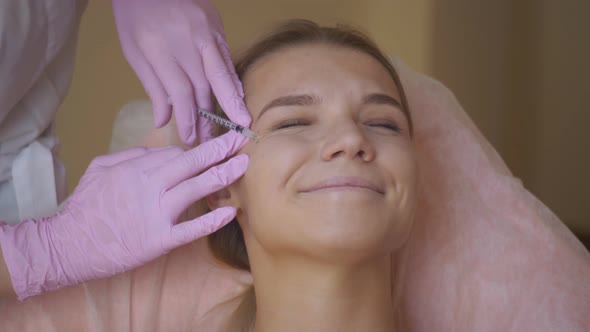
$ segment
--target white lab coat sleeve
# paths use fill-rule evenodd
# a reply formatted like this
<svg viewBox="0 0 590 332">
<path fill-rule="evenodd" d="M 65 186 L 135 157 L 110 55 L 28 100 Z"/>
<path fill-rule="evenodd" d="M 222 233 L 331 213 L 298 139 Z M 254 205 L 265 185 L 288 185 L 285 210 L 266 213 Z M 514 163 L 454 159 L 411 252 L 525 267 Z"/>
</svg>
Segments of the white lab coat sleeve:
<svg viewBox="0 0 590 332">
<path fill-rule="evenodd" d="M 17 222 L 25 218 L 38 217 L 54 213 L 59 203 L 65 196 L 65 169 L 56 154 L 58 142 L 53 132 L 53 120 L 59 106 L 65 97 L 72 77 L 78 29 L 82 14 L 87 4 L 87 0 L 9 0 L 0 2 L 0 44 L 2 48 L 0 55 L 0 221 Z"/>
</svg>

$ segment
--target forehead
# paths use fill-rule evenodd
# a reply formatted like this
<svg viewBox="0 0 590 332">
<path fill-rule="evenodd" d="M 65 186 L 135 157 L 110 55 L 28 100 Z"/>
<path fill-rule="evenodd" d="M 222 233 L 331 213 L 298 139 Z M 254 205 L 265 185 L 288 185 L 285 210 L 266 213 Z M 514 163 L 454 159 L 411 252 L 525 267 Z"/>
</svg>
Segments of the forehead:
<svg viewBox="0 0 590 332">
<path fill-rule="evenodd" d="M 243 79 L 245 98 L 251 112 L 255 113 L 262 103 L 272 98 L 288 94 L 306 93 L 319 95 L 345 93 L 356 93 L 361 94 L 378 92 L 387 93 L 399 99 L 397 88 L 387 69 L 373 57 L 361 51 L 346 47 L 333 45 L 313 44 L 305 44 L 281 49 L 260 59 L 251 66 Z"/>
</svg>

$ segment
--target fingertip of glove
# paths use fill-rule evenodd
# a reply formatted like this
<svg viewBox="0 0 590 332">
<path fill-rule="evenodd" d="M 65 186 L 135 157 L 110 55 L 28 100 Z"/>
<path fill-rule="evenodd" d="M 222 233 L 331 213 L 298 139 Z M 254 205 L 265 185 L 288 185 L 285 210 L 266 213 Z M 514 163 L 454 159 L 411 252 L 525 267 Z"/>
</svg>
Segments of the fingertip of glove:
<svg viewBox="0 0 590 332">
<path fill-rule="evenodd" d="M 162 120 L 160 119 L 154 118 L 153 125 L 154 123 L 154 128 L 158 129 L 162 128 L 164 124 Z"/>
<path fill-rule="evenodd" d="M 219 166 L 219 171 L 224 174 L 219 178 L 223 181 L 224 185 L 228 185 L 244 175 L 248 165 L 248 156 L 243 154 L 232 158 Z"/>
<path fill-rule="evenodd" d="M 185 145 L 190 146 L 194 145 L 194 144 L 196 140 L 196 133 L 194 129 L 192 129 L 188 131 L 182 136 L 184 137 L 183 142 Z"/>
<path fill-rule="evenodd" d="M 218 211 L 221 213 L 234 214 L 236 212 L 236 208 L 231 206 L 224 206 L 216 209 Z"/>
<path fill-rule="evenodd" d="M 171 115 L 170 110 L 166 107 L 162 107 L 155 110 L 153 120 L 155 129 L 156 128 L 161 128 L 167 124 L 170 120 Z"/>
<path fill-rule="evenodd" d="M 243 167 L 244 168 L 246 167 L 249 161 L 249 156 L 246 154 L 239 154 L 231 159 L 232 163 L 234 163 L 234 166 L 237 166 L 241 168 Z"/>
<path fill-rule="evenodd" d="M 220 207 L 215 210 L 220 216 L 221 221 L 227 221 L 227 219 L 233 219 L 237 212 L 236 208 L 235 208 L 231 206 L 223 206 L 225 207 Z"/>
</svg>

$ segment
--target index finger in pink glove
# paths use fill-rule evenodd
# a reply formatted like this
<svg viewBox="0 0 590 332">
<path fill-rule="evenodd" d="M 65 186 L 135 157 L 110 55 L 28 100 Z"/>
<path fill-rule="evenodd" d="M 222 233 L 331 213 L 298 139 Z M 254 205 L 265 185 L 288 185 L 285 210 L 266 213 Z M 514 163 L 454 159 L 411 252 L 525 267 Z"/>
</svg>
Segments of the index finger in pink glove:
<svg viewBox="0 0 590 332">
<path fill-rule="evenodd" d="M 237 152 L 247 141 L 247 137 L 232 131 L 230 131 L 219 137 L 202 144 L 179 155 L 169 162 L 163 164 L 149 171 L 150 177 L 153 181 L 161 183 L 161 185 L 169 188 L 176 185 L 199 172 L 199 171 L 223 160 L 229 156 Z"/>
<path fill-rule="evenodd" d="M 140 147 L 134 148 L 122 151 L 117 152 L 112 154 L 100 156 L 95 158 L 92 162 L 105 166 L 113 166 L 119 163 L 145 155 L 149 150 L 145 148 Z"/>
<path fill-rule="evenodd" d="M 227 44 L 222 36 L 217 36 L 216 42 L 204 47 L 202 52 L 206 75 L 208 79 L 220 105 L 231 121 L 244 126 L 249 126 L 251 119 L 244 102 L 244 95 L 242 85 L 235 71 Z"/>
</svg>

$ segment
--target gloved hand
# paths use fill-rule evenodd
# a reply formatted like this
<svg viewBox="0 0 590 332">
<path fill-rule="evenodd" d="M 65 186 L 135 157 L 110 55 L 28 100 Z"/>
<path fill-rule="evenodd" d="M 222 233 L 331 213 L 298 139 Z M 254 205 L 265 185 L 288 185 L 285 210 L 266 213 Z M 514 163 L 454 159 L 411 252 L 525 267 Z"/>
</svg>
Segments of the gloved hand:
<svg viewBox="0 0 590 332">
<path fill-rule="evenodd" d="M 196 126 L 199 122 L 199 136 L 201 143 L 210 139 L 210 122 L 200 121 L 196 113 L 195 105 L 201 109 L 212 110 L 211 88 L 221 107 L 232 121 L 247 127 L 251 120 L 243 101 L 243 91 L 241 83 L 237 77 L 230 56 L 220 16 L 214 6 L 207 0 L 113 0 L 113 10 L 124 54 L 145 88 L 154 106 L 154 123 L 158 128 L 164 125 L 170 120 L 171 110 L 168 100 L 172 103 L 180 137 L 185 144 L 192 145 L 196 137 Z"/>
<path fill-rule="evenodd" d="M 239 155 L 220 165 L 209 168 L 237 151 L 247 140 L 241 135 L 231 132 L 185 152 L 179 147 L 155 149 L 137 148 L 94 158 L 75 191 L 61 211 L 55 216 L 39 220 L 26 221 L 16 225 L 0 225 L 0 242 L 5 261 L 10 273 L 13 286 L 20 300 L 47 291 L 93 279 L 108 277 L 137 267 L 164 254 L 177 247 L 209 234 L 224 226 L 235 216 L 236 210 L 230 207 L 220 208 L 196 219 L 176 224 L 177 219 L 185 209 L 198 200 L 228 185 L 244 174 L 249 158 L 245 155 Z"/>
</svg>

